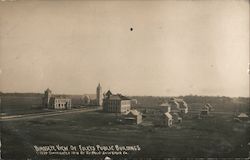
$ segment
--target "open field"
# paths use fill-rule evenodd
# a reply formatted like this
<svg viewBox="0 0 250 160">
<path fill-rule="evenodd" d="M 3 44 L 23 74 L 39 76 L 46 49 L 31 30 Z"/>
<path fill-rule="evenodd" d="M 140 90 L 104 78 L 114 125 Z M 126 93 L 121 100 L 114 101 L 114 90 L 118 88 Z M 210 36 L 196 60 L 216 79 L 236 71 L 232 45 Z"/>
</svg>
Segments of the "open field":
<svg viewBox="0 0 250 160">
<path fill-rule="evenodd" d="M 1 96 L 1 113 L 4 114 L 8 115 L 19 114 L 36 113 L 40 112 L 44 112 L 42 109 L 42 95 L 33 95 L 31 96 Z"/>
<path fill-rule="evenodd" d="M 232 121 L 236 111 L 241 112 L 249 111 L 249 98 L 206 97 L 189 96 L 183 98 L 191 108 L 189 115 L 184 118 L 183 123 L 172 128 L 156 127 L 152 125 L 153 116 L 148 114 L 141 125 L 124 125 L 117 123 L 115 114 L 110 114 L 99 112 L 77 113 L 39 117 L 32 119 L 24 119 L 16 121 L 7 121 L 1 122 L 2 157 L 6 159 L 12 159 L 43 158 L 45 157 L 36 155 L 35 151 L 33 146 L 56 145 L 115 145 L 139 145 L 142 151 L 132 152 L 125 156 L 126 158 L 141 157 L 151 157 L 155 158 L 172 157 L 244 157 L 248 157 L 250 146 L 246 146 L 250 141 L 250 126 L 249 122 L 239 123 Z M 1 95 L 1 114 L 9 115 L 41 113 L 49 111 L 41 108 L 41 94 L 33 94 L 29 95 Z M 166 101 L 168 97 L 135 97 L 138 101 L 138 109 L 153 108 L 162 102 Z M 197 114 L 201 108 L 205 103 L 209 103 L 213 105 L 215 110 L 210 116 L 204 119 L 198 119 Z M 72 96 L 72 103 L 76 108 L 80 103 L 80 96 Z M 81 159 L 81 156 L 75 156 Z"/>
<path fill-rule="evenodd" d="M 1 97 L 1 105 L 0 111 L 1 115 L 10 115 L 23 114 L 40 113 L 45 112 L 49 112 L 49 110 L 44 110 L 44 108 L 42 106 L 42 100 L 43 94 L 35 93 L 27 93 L 29 94 L 23 93 L 10 93 L 8 94 L 2 94 Z M 80 105 L 81 103 L 80 98 L 82 97 L 79 95 L 70 95 L 70 96 L 72 100 L 72 107 L 76 107 Z"/>
<path fill-rule="evenodd" d="M 50 117 L 19 121 L 1 122 L 2 150 L 2 157 L 6 159 L 20 159 L 33 158 L 37 157 L 33 148 L 34 145 L 55 145 L 57 144 L 64 145 L 138 145 L 141 147 L 141 151 L 128 153 L 127 158 L 138 157 L 153 157 L 155 158 L 170 157 L 247 157 L 250 150 L 246 143 L 250 142 L 250 124 L 233 122 L 233 115 L 212 115 L 206 119 L 188 118 L 184 120 L 182 124 L 177 127 L 169 128 L 162 128 L 151 126 L 137 125 L 124 125 L 116 123 L 116 115 L 99 112 L 90 112 L 86 113 L 79 113 Z M 146 117 L 144 124 L 148 121 Z M 80 155 L 78 158 L 82 158 Z"/>
</svg>

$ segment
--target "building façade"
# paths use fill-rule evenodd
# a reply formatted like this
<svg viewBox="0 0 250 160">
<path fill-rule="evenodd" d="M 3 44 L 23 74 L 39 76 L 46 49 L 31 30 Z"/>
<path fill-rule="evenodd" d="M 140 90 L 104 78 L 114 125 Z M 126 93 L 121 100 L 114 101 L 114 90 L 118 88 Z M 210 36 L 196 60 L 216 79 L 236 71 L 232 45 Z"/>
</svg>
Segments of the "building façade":
<svg viewBox="0 0 250 160">
<path fill-rule="evenodd" d="M 43 100 L 43 105 L 45 108 L 54 109 L 71 109 L 71 99 L 66 97 L 67 96 L 58 96 L 52 95 L 52 91 L 48 88 L 49 89 L 45 90 Z"/>
<path fill-rule="evenodd" d="M 119 113 L 124 114 L 128 113 L 131 109 L 131 99 L 127 97 L 120 94 L 111 94 L 113 93 L 109 90 L 105 95 L 104 93 L 103 106 L 103 110 L 104 112 Z"/>
</svg>

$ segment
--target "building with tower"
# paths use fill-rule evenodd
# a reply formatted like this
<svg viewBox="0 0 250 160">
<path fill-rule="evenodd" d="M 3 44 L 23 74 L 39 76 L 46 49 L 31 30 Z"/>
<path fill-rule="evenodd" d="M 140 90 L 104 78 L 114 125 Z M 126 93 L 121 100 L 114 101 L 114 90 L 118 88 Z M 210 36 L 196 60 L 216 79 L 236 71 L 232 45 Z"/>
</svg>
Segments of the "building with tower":
<svg viewBox="0 0 250 160">
<path fill-rule="evenodd" d="M 52 91 L 48 88 L 49 89 L 45 90 L 43 100 L 43 105 L 45 108 L 56 109 L 71 109 L 71 99 L 65 96 L 58 95 L 56 96 L 57 95 L 52 95 Z"/>
</svg>

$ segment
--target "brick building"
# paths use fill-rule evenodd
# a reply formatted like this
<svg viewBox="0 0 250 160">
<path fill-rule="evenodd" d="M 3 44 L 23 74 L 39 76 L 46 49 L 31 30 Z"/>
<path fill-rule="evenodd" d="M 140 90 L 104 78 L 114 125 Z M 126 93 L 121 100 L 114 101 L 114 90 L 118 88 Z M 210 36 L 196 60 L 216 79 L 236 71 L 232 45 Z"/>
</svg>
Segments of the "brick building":
<svg viewBox="0 0 250 160">
<path fill-rule="evenodd" d="M 103 106 L 103 110 L 104 112 L 119 113 L 125 114 L 129 112 L 131 108 L 131 102 L 130 98 L 127 97 L 120 94 L 111 94 L 113 93 L 109 90 L 105 95 L 104 93 Z"/>
</svg>

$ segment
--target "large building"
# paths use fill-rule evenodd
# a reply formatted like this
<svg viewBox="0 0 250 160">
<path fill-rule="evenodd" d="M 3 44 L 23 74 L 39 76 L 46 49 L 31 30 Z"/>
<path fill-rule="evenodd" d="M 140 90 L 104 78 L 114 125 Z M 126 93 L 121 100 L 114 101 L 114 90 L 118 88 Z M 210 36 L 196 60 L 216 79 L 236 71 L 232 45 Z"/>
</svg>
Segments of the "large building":
<svg viewBox="0 0 250 160">
<path fill-rule="evenodd" d="M 54 109 L 71 109 L 71 99 L 67 98 L 68 97 L 58 96 L 54 96 L 56 97 L 52 97 L 51 100 L 51 105 L 50 107 Z"/>
<path fill-rule="evenodd" d="M 111 94 L 113 93 L 109 90 L 105 95 L 104 93 L 103 106 L 103 111 L 107 112 L 118 113 L 126 114 L 127 113 L 131 110 L 131 99 L 127 97 L 120 94 Z"/>
<path fill-rule="evenodd" d="M 52 95 L 52 92 L 49 88 L 46 90 L 45 91 L 43 99 L 43 105 L 45 108 L 56 109 L 71 109 L 71 99 L 66 97 L 67 96 L 56 96 Z"/>
</svg>

